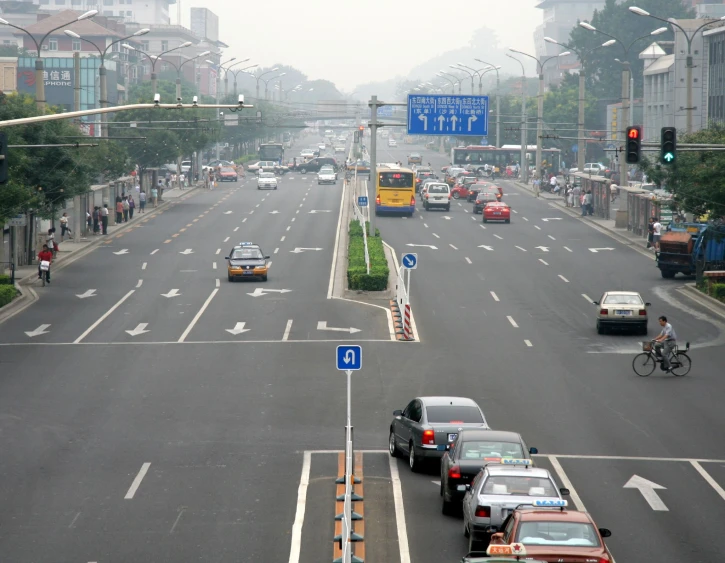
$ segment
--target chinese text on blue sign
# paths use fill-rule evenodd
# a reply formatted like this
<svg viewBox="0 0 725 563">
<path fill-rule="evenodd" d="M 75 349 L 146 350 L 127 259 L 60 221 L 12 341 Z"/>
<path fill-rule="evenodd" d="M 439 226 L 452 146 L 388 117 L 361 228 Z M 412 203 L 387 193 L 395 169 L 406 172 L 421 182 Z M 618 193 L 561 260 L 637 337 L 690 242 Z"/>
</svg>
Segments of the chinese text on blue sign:
<svg viewBox="0 0 725 563">
<path fill-rule="evenodd" d="M 455 135 L 488 136 L 488 111 L 489 105 L 487 96 L 424 95 L 408 95 L 408 122 L 407 131 L 409 135 Z"/>
<path fill-rule="evenodd" d="M 368 197 L 366 196 L 358 196 L 358 206 L 361 207 L 367 207 L 368 205 Z"/>
</svg>

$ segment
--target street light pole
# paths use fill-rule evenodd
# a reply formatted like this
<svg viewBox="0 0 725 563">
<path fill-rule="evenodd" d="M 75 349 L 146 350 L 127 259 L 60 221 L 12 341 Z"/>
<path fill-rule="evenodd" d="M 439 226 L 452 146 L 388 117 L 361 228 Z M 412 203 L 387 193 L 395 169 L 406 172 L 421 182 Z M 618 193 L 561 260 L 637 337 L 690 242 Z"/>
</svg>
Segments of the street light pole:
<svg viewBox="0 0 725 563">
<path fill-rule="evenodd" d="M 244 72 L 250 68 L 254 68 L 258 66 L 258 64 L 254 64 L 244 68 L 233 71 L 230 70 L 234 77 L 234 79 L 233 94 L 235 98 L 237 95 L 237 76 L 240 72 Z M 252 75 L 250 76 L 254 76 L 254 75 L 250 73 L 246 73 Z M 212 63 L 210 62 L 212 61 L 207 61 L 208 62 Z M 228 68 L 231 69 L 231 67 Z"/>
<path fill-rule="evenodd" d="M 266 71 L 256 76 L 255 77 L 257 82 L 256 83 L 256 98 L 259 99 L 259 82 L 262 77 L 263 76 L 270 73 L 274 72 L 278 70 L 278 66 L 268 71 Z M 266 98 L 266 81 L 265 83 L 265 100 Z"/>
<path fill-rule="evenodd" d="M 474 93 L 474 73 L 470 72 L 464 68 L 462 68 L 456 65 L 449 65 L 449 67 L 453 68 L 460 71 L 464 72 L 470 76 L 471 84 L 471 95 L 475 94 Z"/>
<path fill-rule="evenodd" d="M 525 184 L 528 183 L 528 164 L 526 157 L 528 146 L 526 106 L 526 78 L 524 64 L 518 59 L 507 53 L 506 56 L 516 61 L 521 65 L 522 73 L 522 96 L 521 119 L 521 141 L 520 164 L 520 171 L 522 175 L 522 179 Z"/>
<path fill-rule="evenodd" d="M 181 64 L 177 65 L 169 61 L 165 61 L 170 64 L 174 67 L 177 72 L 176 85 L 176 92 L 177 102 L 181 100 L 181 76 L 182 70 L 184 65 L 201 57 L 209 55 L 211 51 L 205 51 L 180 63 Z"/>
<path fill-rule="evenodd" d="M 500 79 L 499 72 L 500 66 L 496 66 L 485 62 L 479 59 L 474 59 L 478 62 L 480 62 L 483 64 L 488 64 L 490 68 L 482 73 L 481 78 L 488 72 L 495 70 L 496 72 L 496 112 L 497 116 L 496 121 L 496 142 L 498 147 L 503 146 L 500 140 Z M 481 84 L 479 81 L 479 85 Z"/>
<path fill-rule="evenodd" d="M 147 57 L 151 63 L 152 96 L 157 93 L 157 76 L 155 68 L 155 64 L 160 60 L 163 55 L 192 45 L 192 42 L 187 41 L 172 49 L 163 52 L 158 55 L 151 55 L 129 44 L 123 44 L 122 47 L 131 50 L 133 50 Z"/>
</svg>

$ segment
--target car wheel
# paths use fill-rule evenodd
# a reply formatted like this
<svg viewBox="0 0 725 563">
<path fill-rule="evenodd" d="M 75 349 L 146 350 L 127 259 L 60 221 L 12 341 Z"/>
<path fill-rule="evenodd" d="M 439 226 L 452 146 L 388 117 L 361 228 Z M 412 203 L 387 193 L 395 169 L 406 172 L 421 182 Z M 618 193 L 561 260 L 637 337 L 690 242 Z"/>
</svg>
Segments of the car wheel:
<svg viewBox="0 0 725 563">
<path fill-rule="evenodd" d="M 306 174 L 307 172 L 308 171 L 304 168 L 302 168 L 301 170 L 300 168 L 300 173 L 302 174 Z"/>
<path fill-rule="evenodd" d="M 269 276 L 265 275 L 261 277 L 261 281 L 265 281 L 265 283 L 268 279 L 268 277 Z"/>
<path fill-rule="evenodd" d="M 445 211 L 450 211 L 450 205 L 448 205 L 447 207 L 446 205 Z"/>
<path fill-rule="evenodd" d="M 395 443 L 395 438 L 393 430 L 391 429 L 389 437 L 389 453 L 391 457 L 398 457 L 399 453 L 399 451 L 396 444 Z"/>
<path fill-rule="evenodd" d="M 233 277 L 230 275 L 228 275 L 228 280 L 229 282 L 233 282 Z"/>
<path fill-rule="evenodd" d="M 452 194 L 454 199 L 458 200 L 460 198 L 460 194 L 457 192 L 455 192 Z"/>
<path fill-rule="evenodd" d="M 604 327 L 600 324 L 602 323 L 597 322 L 596 329 L 597 327 L 597 333 L 601 335 L 602 334 L 604 334 Z"/>
<path fill-rule="evenodd" d="M 511 222 L 510 219 L 507 219 L 506 221 L 505 219 L 505 223 L 509 224 Z"/>
<path fill-rule="evenodd" d="M 421 464 L 420 458 L 416 455 L 414 443 L 411 441 L 409 445 L 409 465 L 412 472 L 419 472 Z"/>
</svg>

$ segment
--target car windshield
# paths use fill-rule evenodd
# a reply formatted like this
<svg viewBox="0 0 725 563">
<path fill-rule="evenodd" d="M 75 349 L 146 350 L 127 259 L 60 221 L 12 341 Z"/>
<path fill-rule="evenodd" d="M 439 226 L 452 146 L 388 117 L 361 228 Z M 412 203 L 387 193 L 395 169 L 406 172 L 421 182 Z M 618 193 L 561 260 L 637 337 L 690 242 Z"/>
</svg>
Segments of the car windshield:
<svg viewBox="0 0 725 563">
<path fill-rule="evenodd" d="M 265 172 L 264 172 L 259 175 L 260 178 L 273 178 L 275 177 L 273 173 Z"/>
<path fill-rule="evenodd" d="M 597 533 L 591 523 L 573 522 L 530 521 L 526 521 L 521 523 L 518 529 L 516 541 L 525 545 L 567 546 L 600 547 L 600 541 Z"/>
<path fill-rule="evenodd" d="M 329 166 L 325 166 L 320 169 L 320 173 L 334 173 L 334 170 Z"/>
<path fill-rule="evenodd" d="M 231 256 L 231 260 L 258 260 L 263 259 L 263 255 L 260 249 L 255 247 L 245 247 L 241 248 L 236 248 Z"/>
<path fill-rule="evenodd" d="M 481 201 L 490 200 L 494 200 L 496 199 L 496 195 L 490 192 L 479 192 L 477 199 Z"/>
<path fill-rule="evenodd" d="M 558 497 L 558 494 L 550 479 L 543 477 L 536 477 L 505 475 L 491 475 L 484 483 L 481 493 L 485 495 L 489 494 L 498 495 L 528 496 L 537 497 Z"/>
<path fill-rule="evenodd" d="M 478 440 L 474 441 L 467 441 L 462 444 L 462 448 L 460 454 L 460 459 L 471 459 L 502 458 L 511 458 L 520 459 L 525 457 L 521 444 L 517 442 L 485 441 Z"/>
<path fill-rule="evenodd" d="M 631 294 L 629 295 L 609 295 L 604 299 L 603 304 L 620 305 L 642 305 L 642 298 L 638 295 Z"/>
<path fill-rule="evenodd" d="M 413 153 L 409 156 L 412 158 L 420 158 L 420 154 L 416 153 Z"/>
<path fill-rule="evenodd" d="M 426 409 L 428 423 L 483 423 L 484 421 L 480 411 L 477 407 L 473 406 L 453 405 L 442 405 L 438 406 L 427 406 Z"/>
<path fill-rule="evenodd" d="M 234 169 L 233 169 L 229 167 L 224 167 L 220 169 L 222 173 L 233 173 L 235 172 Z"/>
<path fill-rule="evenodd" d="M 437 193 L 439 194 L 444 193 L 448 193 L 449 190 L 447 185 L 435 184 L 430 184 L 428 190 L 429 193 Z"/>
</svg>

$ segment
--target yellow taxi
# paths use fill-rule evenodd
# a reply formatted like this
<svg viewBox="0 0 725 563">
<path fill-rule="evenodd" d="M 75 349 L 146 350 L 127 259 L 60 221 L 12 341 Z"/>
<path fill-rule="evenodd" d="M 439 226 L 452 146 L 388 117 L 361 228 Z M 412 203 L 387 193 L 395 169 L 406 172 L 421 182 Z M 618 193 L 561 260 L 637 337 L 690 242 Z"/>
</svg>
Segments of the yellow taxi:
<svg viewBox="0 0 725 563">
<path fill-rule="evenodd" d="M 228 262 L 228 281 L 231 282 L 237 279 L 255 279 L 263 281 L 267 281 L 268 277 L 268 265 L 267 261 L 270 257 L 264 255 L 259 245 L 249 242 L 243 242 L 234 247 L 228 256 L 224 257 Z"/>
</svg>

